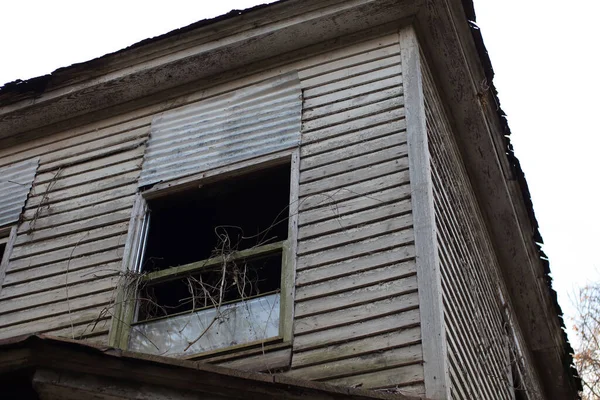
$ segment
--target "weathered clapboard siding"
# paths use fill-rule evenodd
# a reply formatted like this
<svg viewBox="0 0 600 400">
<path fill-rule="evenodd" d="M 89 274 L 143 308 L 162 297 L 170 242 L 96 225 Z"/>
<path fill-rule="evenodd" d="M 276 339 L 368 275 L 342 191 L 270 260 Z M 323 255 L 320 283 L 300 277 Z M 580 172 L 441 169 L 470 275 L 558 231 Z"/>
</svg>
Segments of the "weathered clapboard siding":
<svg viewBox="0 0 600 400">
<path fill-rule="evenodd" d="M 412 224 L 400 53 L 397 35 L 391 35 L 372 43 L 372 47 L 300 69 L 299 74 L 304 91 L 304 101 L 300 166 L 299 219 L 293 351 L 291 376 L 328 382 L 346 386 L 360 384 L 364 387 L 378 389 L 406 387 L 411 394 L 424 394 L 421 337 Z"/>
<path fill-rule="evenodd" d="M 143 144 L 149 134 L 148 121 L 144 118 L 128 121 L 114 121 L 58 133 L 46 138 L 22 143 L 0 151 L 0 165 L 8 165 L 21 159 L 36 156 L 40 157 L 40 164 L 20 222 L 6 273 L 0 292 L 0 338 L 36 332 L 76 338 L 86 338 L 97 343 L 106 343 L 110 319 L 116 293 L 125 241 L 144 150 Z"/>
<path fill-rule="evenodd" d="M 294 342 L 200 357 L 209 362 L 242 369 L 266 371 L 288 371 L 291 375 L 343 385 L 361 384 L 368 388 L 398 390 L 413 394 L 423 394 L 422 352 L 413 238 L 401 68 L 397 33 L 335 49 L 243 80 L 242 86 L 298 69 L 303 89 L 303 117 L 298 211 L 299 231 Z M 34 332 L 84 338 L 104 344 L 106 340 L 132 207 L 137 189 L 142 155 L 151 120 L 158 112 L 235 89 L 241 83 L 227 82 L 179 101 L 156 105 L 98 123 L 14 146 L 8 151 L 0 150 L 0 167 L 27 157 L 40 156 L 40 166 L 25 210 L 0 296 L 0 338 Z"/>
<path fill-rule="evenodd" d="M 436 225 L 443 293 L 444 315 L 448 347 L 448 359 L 451 396 L 455 399 L 485 398 L 490 399 L 514 399 L 514 390 L 512 386 L 511 362 L 515 362 L 513 343 L 507 334 L 507 325 L 504 317 L 505 309 L 497 295 L 503 288 L 498 265 L 471 186 L 452 133 L 452 129 L 427 67 L 423 65 L 423 76 L 428 137 L 430 150 Z"/>
</svg>

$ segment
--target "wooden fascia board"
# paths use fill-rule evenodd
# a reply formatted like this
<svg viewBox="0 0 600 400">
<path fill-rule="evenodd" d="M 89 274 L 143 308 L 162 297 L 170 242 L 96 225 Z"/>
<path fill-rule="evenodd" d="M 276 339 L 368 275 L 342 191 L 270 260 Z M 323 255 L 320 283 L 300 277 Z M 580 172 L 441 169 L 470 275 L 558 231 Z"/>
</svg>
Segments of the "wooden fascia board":
<svg viewBox="0 0 600 400">
<path fill-rule="evenodd" d="M 201 35 L 210 33 L 212 40 L 203 43 L 200 39 L 187 43 L 192 47 L 183 47 L 172 53 L 168 48 L 174 39 L 166 41 L 166 49 L 143 57 L 141 63 L 134 58 L 117 69 L 100 76 L 43 93 L 37 97 L 33 97 L 0 107 L 0 139 L 11 136 L 144 97 L 180 86 L 277 55 L 300 49 L 310 45 L 394 21 L 401 20 L 416 13 L 421 0 L 361 0 L 320 2 L 312 0 L 305 3 L 296 1 L 280 3 L 277 11 L 280 18 L 253 28 L 247 28 L 251 21 L 232 18 L 222 30 L 225 34 L 221 36 L 213 32 L 205 32 L 208 27 L 204 27 Z M 268 6 L 261 15 L 261 19 L 267 17 Z M 241 25 L 242 32 L 236 32 L 236 24 Z M 126 50 L 118 57 L 129 57 Z"/>
<path fill-rule="evenodd" d="M 529 349 L 532 353 L 547 392 L 556 397 L 574 395 L 560 354 L 564 351 L 560 325 L 544 277 L 544 270 L 534 246 L 533 236 L 534 232 L 518 185 L 512 176 L 500 139 L 503 133 L 491 94 L 482 92 L 485 74 L 462 10 L 461 2 L 454 0 L 428 0 L 417 16 L 416 27 L 428 60 L 433 70 L 453 120 L 456 136 L 465 164 L 487 224 L 518 321 Z"/>
</svg>

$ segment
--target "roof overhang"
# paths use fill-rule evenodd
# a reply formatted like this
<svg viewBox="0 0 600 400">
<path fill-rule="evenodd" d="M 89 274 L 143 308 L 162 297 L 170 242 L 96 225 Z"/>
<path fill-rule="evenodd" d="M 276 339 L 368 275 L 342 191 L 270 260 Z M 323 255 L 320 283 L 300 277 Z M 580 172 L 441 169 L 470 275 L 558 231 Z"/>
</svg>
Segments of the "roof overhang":
<svg viewBox="0 0 600 400">
<path fill-rule="evenodd" d="M 194 83 L 199 84 L 201 80 L 269 58 L 275 54 L 288 53 L 310 45 L 415 15 L 418 9 L 419 0 L 327 0 L 323 1 L 286 0 L 248 12 L 229 14 L 229 18 L 218 18 L 200 23 L 197 28 L 173 32 L 132 47 L 88 62 L 57 70 L 51 75 L 16 84 L 7 84 L 0 92 L 0 139 L 20 134 L 139 99 L 170 89 Z"/>
<path fill-rule="evenodd" d="M 107 347 L 91 346 L 80 342 L 43 336 L 27 336 L 0 341 L 0 381 L 4 398 L 56 400 L 73 399 L 138 399 L 142 398 L 184 400 L 195 398 L 220 399 L 249 399 L 274 400 L 278 399 L 353 400 L 411 400 L 407 396 L 349 388 L 337 387 L 321 383 L 295 379 L 284 376 L 241 371 L 196 362 L 129 352 Z"/>
<path fill-rule="evenodd" d="M 507 139 L 509 132 L 492 84 L 493 73 L 479 31 L 467 20 L 474 19 L 471 1 L 465 0 L 285 0 L 270 5 L 201 22 L 89 62 L 61 69 L 51 75 L 16 84 L 9 84 L 0 90 L 0 143 L 5 145 L 97 120 L 158 101 L 152 95 L 161 93 L 161 100 L 188 92 L 190 87 L 201 87 L 216 76 L 228 71 L 249 72 L 252 66 L 277 55 L 293 52 L 333 39 L 347 37 L 378 26 L 414 23 L 431 67 L 434 71 L 453 120 L 459 146 L 489 229 L 518 320 L 549 398 L 572 398 L 577 392 L 577 374 L 572 369 L 571 349 L 564 333 L 561 312 L 550 284 L 549 270 L 537 243 L 541 242 L 525 179 Z"/>
</svg>

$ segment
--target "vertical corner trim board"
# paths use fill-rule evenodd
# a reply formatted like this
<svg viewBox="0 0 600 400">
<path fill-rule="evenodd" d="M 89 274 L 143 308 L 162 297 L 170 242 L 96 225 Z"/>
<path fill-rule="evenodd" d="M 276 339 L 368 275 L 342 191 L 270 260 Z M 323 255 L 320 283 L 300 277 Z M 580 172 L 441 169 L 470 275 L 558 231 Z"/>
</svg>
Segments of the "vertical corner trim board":
<svg viewBox="0 0 600 400">
<path fill-rule="evenodd" d="M 432 399 L 449 399 L 450 389 L 446 355 L 447 351 L 442 298 L 442 284 L 438 251 L 436 244 L 436 229 L 434 211 L 433 189 L 429 156 L 423 88 L 419 44 L 414 28 L 410 26 L 400 29 L 399 38 L 402 55 L 404 81 L 407 132 L 414 227 L 419 303 L 421 317 L 425 395 Z"/>
</svg>

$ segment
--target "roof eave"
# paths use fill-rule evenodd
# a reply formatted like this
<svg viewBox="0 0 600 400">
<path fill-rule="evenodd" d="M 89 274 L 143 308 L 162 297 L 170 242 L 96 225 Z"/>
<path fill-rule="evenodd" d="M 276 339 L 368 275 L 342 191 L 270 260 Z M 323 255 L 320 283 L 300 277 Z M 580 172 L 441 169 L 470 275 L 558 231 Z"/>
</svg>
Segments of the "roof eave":
<svg viewBox="0 0 600 400">
<path fill-rule="evenodd" d="M 39 91 L 22 93 L 16 90 L 0 92 L 0 139 L 12 136 L 145 97 L 170 89 L 182 86 L 268 58 L 274 54 L 286 53 L 317 43 L 411 16 L 417 12 L 420 0 L 325 0 L 287 0 L 264 8 L 204 24 L 197 28 L 176 35 L 168 34 L 127 50 L 111 54 L 61 71 L 55 76 L 36 78 L 47 82 L 39 85 Z"/>
</svg>

